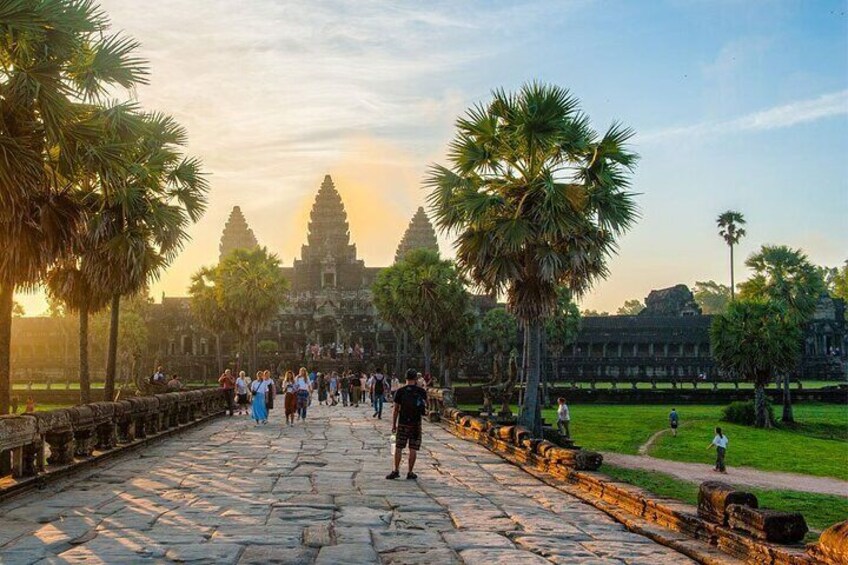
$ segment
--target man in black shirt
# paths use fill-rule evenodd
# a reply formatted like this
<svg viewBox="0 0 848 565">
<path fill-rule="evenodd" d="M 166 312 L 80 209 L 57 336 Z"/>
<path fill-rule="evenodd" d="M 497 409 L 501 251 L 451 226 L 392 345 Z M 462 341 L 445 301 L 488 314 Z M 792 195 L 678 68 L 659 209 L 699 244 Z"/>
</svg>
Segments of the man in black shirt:
<svg viewBox="0 0 848 565">
<path fill-rule="evenodd" d="M 413 368 L 406 372 L 406 385 L 397 390 L 394 396 L 392 431 L 396 435 L 393 471 L 385 478 L 394 480 L 400 476 L 399 469 L 402 456 L 402 450 L 408 445 L 409 451 L 407 479 L 417 479 L 417 475 L 413 471 L 418 451 L 421 445 L 421 419 L 426 411 L 427 401 L 427 395 L 425 390 L 417 385 L 417 373 Z"/>
</svg>

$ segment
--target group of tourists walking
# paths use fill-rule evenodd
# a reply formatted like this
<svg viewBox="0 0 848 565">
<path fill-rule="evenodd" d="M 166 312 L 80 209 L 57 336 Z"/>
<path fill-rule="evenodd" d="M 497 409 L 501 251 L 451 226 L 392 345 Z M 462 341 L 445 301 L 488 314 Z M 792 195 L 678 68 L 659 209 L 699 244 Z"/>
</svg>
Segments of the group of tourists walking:
<svg viewBox="0 0 848 565">
<path fill-rule="evenodd" d="M 413 480 L 418 477 L 413 471 L 418 451 L 421 445 L 421 422 L 427 406 L 426 379 L 413 368 L 406 372 L 404 385 L 394 376 L 389 376 L 377 371 L 368 374 L 349 371 L 329 373 L 309 372 L 302 366 L 296 376 L 289 370 L 276 381 L 268 370 L 257 372 L 253 380 L 242 370 L 235 378 L 229 368 L 217 379 L 226 402 L 228 415 L 249 415 L 257 426 L 268 424 L 270 411 L 274 408 L 274 398 L 282 393 L 286 425 L 293 426 L 296 420 L 304 421 L 314 397 L 320 405 L 350 407 L 369 404 L 373 409 L 372 418 L 381 420 L 385 401 L 393 403 L 392 418 L 393 470 L 386 478 L 395 479 L 400 476 L 399 469 L 404 448 L 409 450 L 407 479 Z"/>
</svg>

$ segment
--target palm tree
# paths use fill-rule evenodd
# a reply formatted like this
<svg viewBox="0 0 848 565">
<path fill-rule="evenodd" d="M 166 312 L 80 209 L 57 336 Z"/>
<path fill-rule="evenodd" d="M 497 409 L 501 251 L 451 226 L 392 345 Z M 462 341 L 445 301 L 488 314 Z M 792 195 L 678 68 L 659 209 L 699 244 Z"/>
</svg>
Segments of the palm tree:
<svg viewBox="0 0 848 565">
<path fill-rule="evenodd" d="M 80 266 L 86 259 L 72 260 L 60 264 L 49 272 L 46 281 L 47 290 L 51 297 L 64 303 L 68 310 L 78 313 L 79 323 L 79 369 L 80 399 L 82 403 L 88 403 L 92 401 L 91 390 L 89 355 L 89 315 L 95 313 L 105 305 L 109 296 L 103 293 L 101 285 L 90 279 L 86 274 L 86 270 Z"/>
<path fill-rule="evenodd" d="M 114 96 L 113 86 L 128 88 L 145 81 L 146 69 L 144 62 L 134 56 L 137 43 L 118 34 L 109 34 L 109 20 L 94 3 L 71 0 L 22 1 L 3 4 L 3 40 L 0 44 L 0 159 L 0 246 L 3 252 L 0 256 L 0 414 L 8 413 L 10 390 L 10 354 L 12 297 L 17 288 L 33 288 L 52 264 L 69 256 L 81 221 L 81 212 L 73 190 L 81 173 L 112 171 L 119 158 L 111 145 L 103 139 L 104 116 L 97 104 L 107 96 Z"/>
<path fill-rule="evenodd" d="M 171 117 L 160 114 L 142 115 L 131 113 L 113 121 L 140 123 L 139 132 L 126 147 L 127 159 L 131 164 L 125 177 L 118 179 L 116 186 L 106 194 L 102 208 L 94 215 L 96 260 L 91 262 L 94 277 L 107 282 L 113 292 L 111 298 L 111 316 L 106 365 L 105 400 L 113 400 L 117 355 L 120 303 L 121 296 L 132 295 L 147 287 L 171 262 L 189 239 L 187 229 L 190 224 L 198 221 L 205 209 L 208 184 L 201 171 L 199 160 L 182 157 L 179 148 L 186 144 L 186 132 Z"/>
<path fill-rule="evenodd" d="M 723 238 L 730 248 L 731 300 L 735 299 L 734 260 L 734 247 L 746 234 L 745 228 L 740 227 L 746 224 L 743 214 L 739 212 L 728 210 L 717 217 L 717 225 L 719 229 L 719 235 Z"/>
<path fill-rule="evenodd" d="M 580 111 L 578 101 L 564 88 L 534 83 L 523 86 L 517 93 L 494 92 L 490 104 L 474 106 L 457 123 L 457 132 L 449 151 L 450 166 L 433 165 L 426 184 L 432 189 L 428 199 L 439 229 L 458 236 L 455 247 L 458 265 L 473 283 L 489 293 L 506 294 L 508 306 L 523 326 L 527 360 L 527 387 L 520 422 L 538 437 L 542 434 L 539 395 L 541 328 L 555 307 L 559 286 L 566 286 L 575 298 L 581 296 L 595 281 L 607 275 L 607 259 L 615 250 L 615 238 L 627 230 L 638 216 L 632 194 L 628 192 L 630 174 L 638 157 L 625 147 L 633 132 L 615 123 L 601 136 L 591 128 L 588 117 Z"/>
<path fill-rule="evenodd" d="M 791 370 L 797 362 L 797 356 L 800 350 L 801 329 L 782 304 L 769 300 L 741 298 L 737 301 L 732 301 L 725 312 L 714 317 L 710 331 L 711 344 L 716 361 L 723 370 L 754 382 L 755 388 L 755 427 L 767 428 L 772 426 L 766 404 L 765 388 L 777 374 Z"/>
<path fill-rule="evenodd" d="M 223 259 L 214 272 L 214 286 L 217 300 L 221 308 L 226 314 L 230 326 L 239 339 L 240 348 L 248 345 L 252 370 L 258 370 L 256 351 L 256 341 L 258 332 L 266 325 L 271 322 L 287 301 L 288 282 L 281 274 L 279 258 L 262 247 L 250 250 L 236 249 Z"/>
<path fill-rule="evenodd" d="M 221 348 L 221 336 L 227 329 L 227 321 L 226 314 L 216 299 L 216 292 L 214 284 L 215 268 L 203 267 L 192 276 L 189 292 L 191 299 L 191 306 L 192 314 L 205 329 L 215 335 L 216 341 L 216 358 L 219 374 L 223 373 L 224 366 Z"/>
</svg>

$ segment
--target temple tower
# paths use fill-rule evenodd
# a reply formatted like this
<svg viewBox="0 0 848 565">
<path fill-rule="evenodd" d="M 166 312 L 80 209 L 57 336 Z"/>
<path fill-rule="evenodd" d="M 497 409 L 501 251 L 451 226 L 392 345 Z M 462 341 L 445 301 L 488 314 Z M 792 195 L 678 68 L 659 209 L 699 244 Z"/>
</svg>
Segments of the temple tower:
<svg viewBox="0 0 848 565">
<path fill-rule="evenodd" d="M 435 231 L 427 216 L 423 207 L 419 207 L 412 219 L 399 244 L 396 253 L 395 262 L 399 261 L 409 252 L 415 249 L 429 249 L 438 252 L 439 250 Z"/>
<path fill-rule="evenodd" d="M 366 271 L 363 261 L 357 259 L 356 245 L 350 243 L 350 234 L 347 216 L 343 203 L 330 175 L 326 175 L 317 194 L 310 215 L 308 228 L 307 243 L 302 246 L 301 259 L 294 261 L 293 288 L 295 292 L 326 290 L 352 291 L 367 288 L 370 284 L 366 279 Z"/>
<path fill-rule="evenodd" d="M 253 232 L 248 225 L 244 216 L 239 206 L 235 206 L 232 210 L 224 228 L 221 238 L 219 248 L 219 262 L 235 249 L 252 249 L 258 247 L 258 242 Z"/>
</svg>

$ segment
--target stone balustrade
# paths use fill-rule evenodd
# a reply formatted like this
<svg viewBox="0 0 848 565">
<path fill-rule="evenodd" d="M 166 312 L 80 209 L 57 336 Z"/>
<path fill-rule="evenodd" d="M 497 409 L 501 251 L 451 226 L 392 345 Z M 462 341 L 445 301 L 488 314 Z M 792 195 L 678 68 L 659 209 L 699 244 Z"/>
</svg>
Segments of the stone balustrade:
<svg viewBox="0 0 848 565">
<path fill-rule="evenodd" d="M 203 389 L 183 392 L 174 392 L 138 397 L 132 397 L 114 402 L 98 402 L 50 411 L 27 414 L 0 416 L 0 495 L 29 480 L 90 460 L 95 456 L 113 451 L 194 423 L 223 412 L 227 407 L 220 389 Z"/>
</svg>

